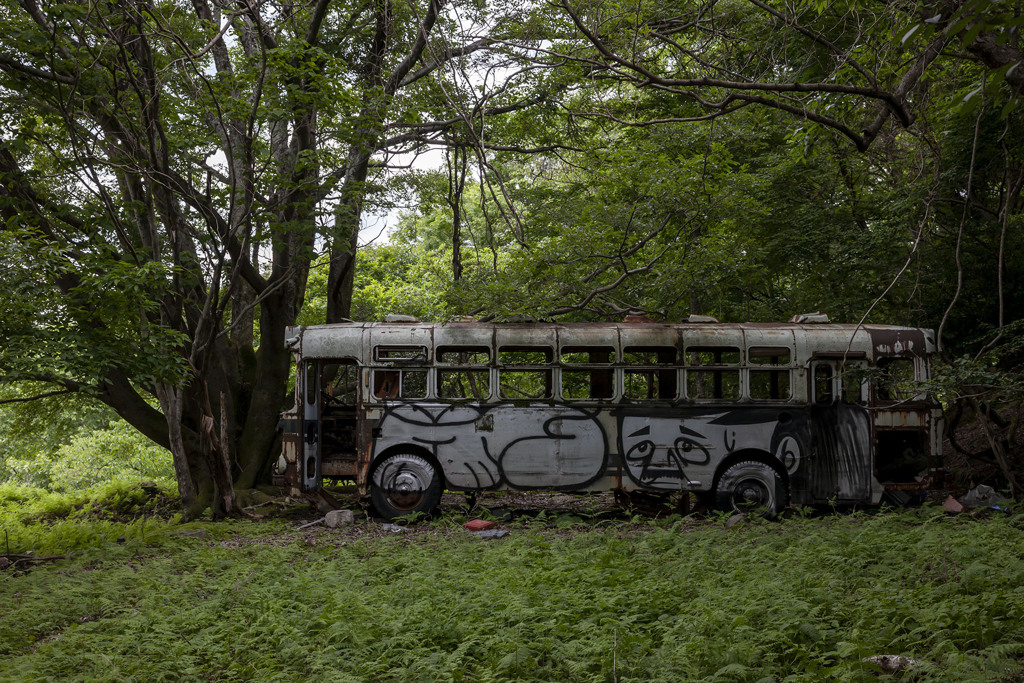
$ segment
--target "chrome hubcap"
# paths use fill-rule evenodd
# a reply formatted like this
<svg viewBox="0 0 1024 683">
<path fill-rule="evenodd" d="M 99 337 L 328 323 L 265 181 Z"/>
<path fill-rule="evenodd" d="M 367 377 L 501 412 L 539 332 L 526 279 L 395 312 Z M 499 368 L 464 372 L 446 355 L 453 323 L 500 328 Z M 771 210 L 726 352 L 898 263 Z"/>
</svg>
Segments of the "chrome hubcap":
<svg viewBox="0 0 1024 683">
<path fill-rule="evenodd" d="M 390 457 L 379 467 L 374 476 L 375 484 L 383 490 L 390 505 L 399 510 L 411 510 L 420 505 L 433 479 L 433 469 L 428 462 L 418 456 L 410 454 L 401 454 Z"/>
</svg>

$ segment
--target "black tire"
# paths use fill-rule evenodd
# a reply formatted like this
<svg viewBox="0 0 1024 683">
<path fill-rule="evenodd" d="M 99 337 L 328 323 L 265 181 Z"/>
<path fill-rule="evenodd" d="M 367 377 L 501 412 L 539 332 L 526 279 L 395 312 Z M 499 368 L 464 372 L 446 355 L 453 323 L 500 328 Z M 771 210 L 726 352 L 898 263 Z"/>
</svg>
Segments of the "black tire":
<svg viewBox="0 0 1024 683">
<path fill-rule="evenodd" d="M 776 516 L 786 507 L 788 500 L 786 485 L 783 477 L 774 467 L 758 461 L 743 461 L 733 465 L 723 472 L 715 488 L 715 498 L 718 507 L 723 510 L 762 515 L 771 518 Z"/>
<path fill-rule="evenodd" d="M 375 467 L 370 477 L 370 494 L 375 509 L 379 515 L 389 520 L 416 513 L 430 514 L 439 504 L 443 488 L 442 477 L 437 467 L 424 457 L 411 453 L 395 453 L 381 460 Z"/>
</svg>

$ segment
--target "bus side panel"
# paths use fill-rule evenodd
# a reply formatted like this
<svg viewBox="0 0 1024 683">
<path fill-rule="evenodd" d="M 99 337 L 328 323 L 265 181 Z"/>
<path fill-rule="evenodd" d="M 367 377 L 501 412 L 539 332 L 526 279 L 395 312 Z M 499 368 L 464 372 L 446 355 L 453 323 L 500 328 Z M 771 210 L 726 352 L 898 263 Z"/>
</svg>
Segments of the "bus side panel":
<svg viewBox="0 0 1024 683">
<path fill-rule="evenodd" d="M 667 490 L 711 491 L 716 473 L 724 461 L 730 458 L 735 462 L 750 459 L 769 463 L 789 475 L 797 474 L 808 451 L 810 440 L 805 415 L 788 406 L 772 407 L 728 406 L 714 407 L 653 409 L 645 406 L 622 406 L 617 411 L 619 418 L 619 451 L 630 479 L 637 487 Z"/>
<path fill-rule="evenodd" d="M 809 459 L 805 476 L 810 500 L 793 502 L 871 502 L 873 473 L 872 469 L 870 416 L 865 408 L 845 402 L 835 402 L 825 405 L 813 405 L 810 410 L 813 439 L 813 457 Z"/>
<path fill-rule="evenodd" d="M 388 450 L 405 446 L 428 450 L 442 467 L 447 485 L 455 489 L 522 488 L 583 488 L 604 475 L 609 456 L 608 438 L 599 418 L 599 411 L 563 406 L 539 405 L 535 407 L 509 404 L 418 404 L 390 403 L 384 407 L 373 448 L 374 458 Z"/>
</svg>

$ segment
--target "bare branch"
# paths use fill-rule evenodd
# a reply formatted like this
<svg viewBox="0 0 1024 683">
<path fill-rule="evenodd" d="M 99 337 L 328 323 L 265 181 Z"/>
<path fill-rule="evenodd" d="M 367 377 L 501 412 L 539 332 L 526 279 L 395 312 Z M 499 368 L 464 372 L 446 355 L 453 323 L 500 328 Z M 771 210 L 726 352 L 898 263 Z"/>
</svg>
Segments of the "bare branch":
<svg viewBox="0 0 1024 683">
<path fill-rule="evenodd" d="M 319 32 L 331 1 L 332 0 L 317 0 L 307 30 L 305 38 L 306 42 L 310 45 L 316 45 L 319 41 Z"/>
<path fill-rule="evenodd" d="M 468 55 L 496 44 L 494 40 L 489 38 L 481 38 L 469 44 L 459 47 L 447 49 L 435 55 L 422 67 L 405 75 L 399 83 L 399 87 L 404 87 L 434 72 L 446 62 L 450 60 Z"/>
<path fill-rule="evenodd" d="M 403 59 L 395 68 L 385 83 L 384 87 L 385 93 L 394 94 L 401 85 L 404 78 L 408 75 L 415 63 L 419 61 L 427 45 L 427 41 L 437 19 L 443 0 L 428 0 L 427 12 L 419 26 L 415 41 Z"/>
</svg>

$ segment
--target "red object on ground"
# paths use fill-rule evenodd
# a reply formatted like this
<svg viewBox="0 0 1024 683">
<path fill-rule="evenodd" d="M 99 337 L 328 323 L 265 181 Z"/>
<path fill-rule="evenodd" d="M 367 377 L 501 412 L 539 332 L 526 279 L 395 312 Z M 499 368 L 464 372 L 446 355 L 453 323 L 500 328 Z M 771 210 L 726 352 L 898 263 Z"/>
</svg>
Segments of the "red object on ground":
<svg viewBox="0 0 1024 683">
<path fill-rule="evenodd" d="M 964 506 L 951 495 L 947 497 L 947 498 L 943 506 L 945 510 L 950 513 L 957 514 L 964 511 Z"/>
<path fill-rule="evenodd" d="M 479 531 L 491 529 L 495 527 L 495 523 L 492 521 L 476 519 L 467 522 L 462 526 L 471 531 Z"/>
</svg>

